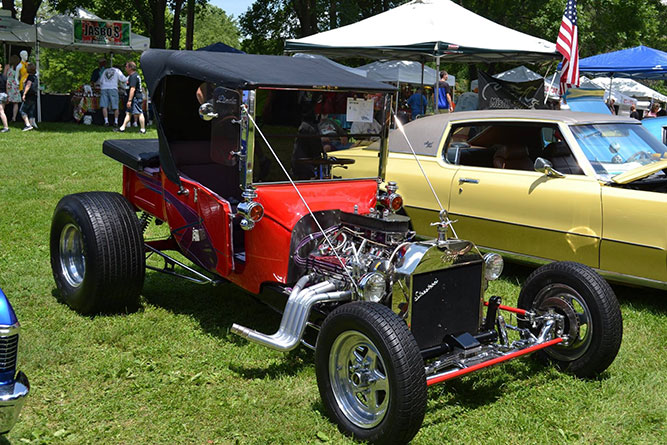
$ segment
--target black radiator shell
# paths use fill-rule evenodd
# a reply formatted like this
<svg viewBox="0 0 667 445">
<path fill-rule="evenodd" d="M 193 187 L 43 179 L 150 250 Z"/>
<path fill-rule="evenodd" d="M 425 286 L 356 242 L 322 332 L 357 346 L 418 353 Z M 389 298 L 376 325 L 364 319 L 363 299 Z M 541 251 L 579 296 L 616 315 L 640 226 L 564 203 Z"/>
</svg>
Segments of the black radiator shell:
<svg viewBox="0 0 667 445">
<path fill-rule="evenodd" d="M 452 266 L 444 269 L 413 275 L 412 280 L 412 297 L 411 330 L 421 350 L 441 345 L 447 335 L 457 335 L 467 332 L 473 335 L 477 334 L 481 323 L 480 317 L 481 293 L 483 266 L 482 261 Z"/>
</svg>

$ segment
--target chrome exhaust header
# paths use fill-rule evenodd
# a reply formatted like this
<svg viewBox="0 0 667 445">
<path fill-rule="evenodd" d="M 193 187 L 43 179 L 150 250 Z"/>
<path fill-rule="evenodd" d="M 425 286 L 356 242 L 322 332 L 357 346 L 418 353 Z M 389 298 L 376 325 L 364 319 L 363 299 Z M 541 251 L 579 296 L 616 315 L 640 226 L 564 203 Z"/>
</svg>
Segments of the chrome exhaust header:
<svg viewBox="0 0 667 445">
<path fill-rule="evenodd" d="M 324 281 L 305 288 L 306 285 L 314 275 L 306 275 L 297 282 L 289 296 L 278 331 L 271 336 L 237 324 L 232 325 L 230 332 L 257 343 L 279 351 L 289 351 L 298 346 L 302 338 L 312 306 L 317 303 L 323 302 L 346 301 L 351 299 L 353 291 L 336 291 L 338 285 L 328 281 Z"/>
</svg>

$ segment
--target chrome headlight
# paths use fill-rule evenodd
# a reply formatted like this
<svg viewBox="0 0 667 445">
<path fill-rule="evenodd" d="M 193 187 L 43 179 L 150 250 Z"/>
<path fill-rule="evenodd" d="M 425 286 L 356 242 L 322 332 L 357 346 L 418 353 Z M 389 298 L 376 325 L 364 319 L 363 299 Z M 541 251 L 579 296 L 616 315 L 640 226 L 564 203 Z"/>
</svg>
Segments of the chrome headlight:
<svg viewBox="0 0 667 445">
<path fill-rule="evenodd" d="M 495 280 L 500 276 L 503 270 L 504 264 L 502 257 L 498 254 L 494 253 L 487 253 L 484 257 L 485 266 L 484 270 L 486 280 L 490 281 Z"/>
<path fill-rule="evenodd" d="M 363 300 L 377 303 L 381 301 L 385 295 L 386 291 L 386 279 L 384 274 L 380 272 L 375 271 L 366 274 L 359 280 L 359 289 Z"/>
</svg>

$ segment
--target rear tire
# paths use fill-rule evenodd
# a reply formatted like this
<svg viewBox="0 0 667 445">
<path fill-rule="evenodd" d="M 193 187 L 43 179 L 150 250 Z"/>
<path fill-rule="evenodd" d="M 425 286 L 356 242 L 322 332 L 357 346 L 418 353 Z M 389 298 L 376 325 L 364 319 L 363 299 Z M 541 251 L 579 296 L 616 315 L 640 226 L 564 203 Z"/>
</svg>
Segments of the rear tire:
<svg viewBox="0 0 667 445">
<path fill-rule="evenodd" d="M 409 442 L 417 433 L 422 424 L 426 406 L 427 391 L 424 364 L 417 343 L 405 322 L 388 308 L 379 304 L 359 302 L 343 304 L 326 317 L 318 337 L 315 355 L 317 379 L 320 394 L 328 414 L 344 434 L 351 435 L 360 440 L 384 444 L 400 444 Z"/>
<path fill-rule="evenodd" d="M 93 314 L 103 312 L 131 311 L 137 308 L 145 273 L 145 262 L 143 238 L 138 218 L 129 202 L 121 194 L 108 192 L 90 192 L 64 196 L 56 207 L 52 221 L 50 243 L 52 272 L 62 301 L 81 314 Z"/>
<path fill-rule="evenodd" d="M 552 311 L 565 316 L 564 334 L 570 337 L 567 342 L 538 351 L 537 355 L 555 362 L 562 369 L 580 377 L 592 377 L 606 370 L 614 360 L 620 348 L 622 337 L 622 317 L 617 299 L 609 284 L 590 267 L 575 262 L 555 262 L 539 268 L 529 276 L 520 293 L 518 301 L 518 308 L 528 309 L 541 313 Z M 520 327 L 527 327 L 524 322 Z"/>
</svg>

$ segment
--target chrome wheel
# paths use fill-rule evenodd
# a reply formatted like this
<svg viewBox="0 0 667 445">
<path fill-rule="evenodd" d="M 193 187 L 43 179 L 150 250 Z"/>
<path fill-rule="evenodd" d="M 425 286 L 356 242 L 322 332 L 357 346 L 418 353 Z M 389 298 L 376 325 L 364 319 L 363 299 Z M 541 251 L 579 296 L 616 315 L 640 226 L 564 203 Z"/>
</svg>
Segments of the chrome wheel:
<svg viewBox="0 0 667 445">
<path fill-rule="evenodd" d="M 60 238 L 59 249 L 59 257 L 62 273 L 68 284 L 73 287 L 79 287 L 83 282 L 85 275 L 85 261 L 83 240 L 80 228 L 74 224 L 69 223 L 62 229 Z"/>
<path fill-rule="evenodd" d="M 591 345 L 594 327 L 591 322 L 591 313 L 585 300 L 573 287 L 560 283 L 555 283 L 544 288 L 538 293 L 535 300 L 536 306 L 540 311 L 557 313 L 564 316 L 563 326 L 559 326 L 560 334 L 567 339 L 561 344 L 547 349 L 546 352 L 555 359 L 570 361 L 575 360 L 583 356 Z"/>
<path fill-rule="evenodd" d="M 377 348 L 369 338 L 357 331 L 345 331 L 338 336 L 332 346 L 329 358 L 329 372 L 332 391 L 339 408 L 348 420 L 358 427 L 367 429 L 378 425 L 386 415 L 390 397 L 389 383 L 385 364 Z"/>
</svg>

